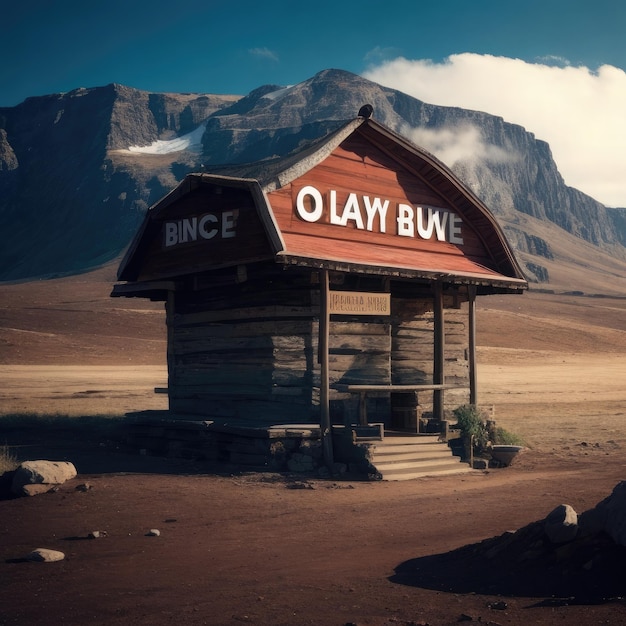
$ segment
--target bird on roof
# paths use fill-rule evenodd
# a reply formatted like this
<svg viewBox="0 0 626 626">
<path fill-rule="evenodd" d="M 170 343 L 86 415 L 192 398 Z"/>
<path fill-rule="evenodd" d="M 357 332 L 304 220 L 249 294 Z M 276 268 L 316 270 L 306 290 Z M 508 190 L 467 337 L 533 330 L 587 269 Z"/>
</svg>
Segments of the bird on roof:
<svg viewBox="0 0 626 626">
<path fill-rule="evenodd" d="M 360 109 L 358 113 L 358 117 L 362 117 L 366 119 L 370 118 L 373 112 L 373 106 L 370 104 L 364 104 Z"/>
</svg>

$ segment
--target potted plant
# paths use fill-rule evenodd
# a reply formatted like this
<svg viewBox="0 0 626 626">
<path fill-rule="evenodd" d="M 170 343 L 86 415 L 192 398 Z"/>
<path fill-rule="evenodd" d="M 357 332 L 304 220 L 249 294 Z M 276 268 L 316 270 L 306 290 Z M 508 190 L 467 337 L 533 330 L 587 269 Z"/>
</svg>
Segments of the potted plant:
<svg viewBox="0 0 626 626">
<path fill-rule="evenodd" d="M 473 461 L 476 457 L 489 459 L 501 466 L 509 465 L 520 451 L 524 449 L 523 442 L 520 437 L 500 427 L 496 427 L 495 422 L 488 419 L 482 411 L 474 405 L 468 404 L 459 407 L 453 411 L 464 447 L 464 457 L 473 467 Z"/>
</svg>

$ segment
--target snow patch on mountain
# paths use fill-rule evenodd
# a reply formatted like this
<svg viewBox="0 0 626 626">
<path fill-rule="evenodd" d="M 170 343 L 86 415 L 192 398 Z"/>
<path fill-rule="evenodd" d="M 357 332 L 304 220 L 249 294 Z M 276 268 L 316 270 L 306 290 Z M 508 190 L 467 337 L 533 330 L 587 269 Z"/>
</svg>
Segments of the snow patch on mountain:
<svg viewBox="0 0 626 626">
<path fill-rule="evenodd" d="M 293 90 L 293 86 L 288 86 L 272 92 L 266 93 L 268 94 L 263 95 L 262 99 L 267 99 L 276 102 L 282 99 L 289 94 Z"/>
<path fill-rule="evenodd" d="M 158 140 L 147 146 L 129 146 L 127 150 L 134 153 L 149 154 L 168 154 L 182 151 L 201 152 L 202 148 L 201 140 L 205 130 L 205 124 L 203 124 L 191 132 L 170 140 Z"/>
</svg>

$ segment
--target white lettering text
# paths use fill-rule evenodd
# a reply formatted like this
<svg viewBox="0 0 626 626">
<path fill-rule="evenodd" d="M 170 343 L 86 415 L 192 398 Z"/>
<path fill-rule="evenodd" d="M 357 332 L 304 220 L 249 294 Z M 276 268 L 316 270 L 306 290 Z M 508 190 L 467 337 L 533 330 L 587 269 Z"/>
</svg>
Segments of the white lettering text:
<svg viewBox="0 0 626 626">
<path fill-rule="evenodd" d="M 164 223 L 164 247 L 168 248 L 180 244 L 193 242 L 199 239 L 210 240 L 218 236 L 223 239 L 235 238 L 239 210 L 230 210 L 217 215 L 209 213 L 199 216 L 193 216 L 170 222 Z"/>
<path fill-rule="evenodd" d="M 353 226 L 357 229 L 372 232 L 386 233 L 388 212 L 391 205 L 390 200 L 365 195 L 361 196 L 353 192 L 349 193 L 343 202 L 339 199 L 338 191 L 330 189 L 326 198 L 315 186 L 308 185 L 302 188 L 296 196 L 296 214 L 303 220 L 310 223 L 325 222 L 332 225 L 346 227 Z M 462 228 L 463 221 L 455 212 L 446 209 L 427 206 L 414 206 L 404 203 L 397 203 L 395 218 L 397 227 L 396 234 L 400 236 L 429 240 L 434 238 L 438 241 L 447 242 L 458 245 L 463 245 Z"/>
</svg>

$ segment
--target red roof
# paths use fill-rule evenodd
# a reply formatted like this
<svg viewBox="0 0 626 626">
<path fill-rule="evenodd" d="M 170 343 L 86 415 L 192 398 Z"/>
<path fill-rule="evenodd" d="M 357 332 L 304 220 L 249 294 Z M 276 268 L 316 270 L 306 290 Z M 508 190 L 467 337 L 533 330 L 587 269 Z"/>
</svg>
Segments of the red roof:
<svg viewBox="0 0 626 626">
<path fill-rule="evenodd" d="M 152 207 L 121 265 L 118 276 L 125 281 L 152 281 L 219 267 L 269 259 L 281 263 L 341 270 L 493 286 L 494 290 L 527 288 L 525 277 L 499 225 L 490 210 L 436 158 L 372 119 L 357 118 L 304 150 L 282 159 L 220 168 L 209 174 L 191 174 L 171 193 Z M 229 206 L 237 208 L 236 218 L 229 217 L 237 231 L 230 240 L 199 241 L 183 246 L 163 246 L 163 228 L 199 217 L 202 211 L 225 212 Z M 436 211 L 449 227 L 458 226 L 456 237 L 399 236 L 399 210 L 427 216 Z M 296 210 L 297 200 L 308 189 L 314 189 L 325 210 L 310 216 Z M 376 214 L 376 222 L 366 224 L 366 207 L 375 202 L 388 208 Z"/>
</svg>

